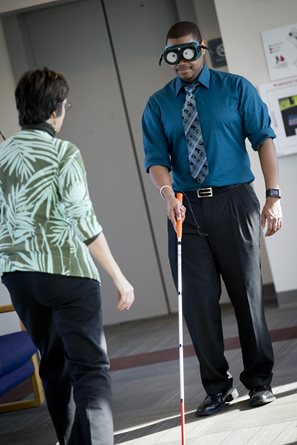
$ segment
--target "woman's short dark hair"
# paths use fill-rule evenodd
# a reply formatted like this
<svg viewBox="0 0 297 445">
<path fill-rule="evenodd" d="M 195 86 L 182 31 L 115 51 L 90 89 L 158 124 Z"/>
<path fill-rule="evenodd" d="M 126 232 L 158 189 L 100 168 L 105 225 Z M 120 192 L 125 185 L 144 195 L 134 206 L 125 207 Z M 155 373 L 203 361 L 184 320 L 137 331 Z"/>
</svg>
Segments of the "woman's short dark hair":
<svg viewBox="0 0 297 445">
<path fill-rule="evenodd" d="M 32 71 L 28 71 L 23 74 L 18 83 L 15 92 L 16 105 L 19 116 L 19 122 L 20 126 L 31 124 L 42 123 L 49 119 L 53 112 L 56 111 L 58 117 L 62 112 L 62 103 L 67 98 L 69 87 L 66 80 L 63 75 L 47 68 L 43 68 Z"/>
<path fill-rule="evenodd" d="M 169 38 L 170 39 L 175 39 L 186 36 L 187 35 L 193 35 L 194 39 L 200 42 L 201 42 L 202 38 L 200 31 L 196 24 L 186 21 L 182 21 L 175 23 L 169 30 L 166 37 L 166 44 Z"/>
</svg>

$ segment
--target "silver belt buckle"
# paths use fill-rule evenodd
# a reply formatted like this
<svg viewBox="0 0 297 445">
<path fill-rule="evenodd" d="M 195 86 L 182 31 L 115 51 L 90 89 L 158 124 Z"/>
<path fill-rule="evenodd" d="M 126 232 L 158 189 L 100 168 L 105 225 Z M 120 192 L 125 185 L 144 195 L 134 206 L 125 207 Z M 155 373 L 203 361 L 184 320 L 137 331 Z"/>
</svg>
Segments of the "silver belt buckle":
<svg viewBox="0 0 297 445">
<path fill-rule="evenodd" d="M 213 197 L 213 192 L 212 187 L 207 187 L 209 188 L 202 188 L 197 190 L 197 194 L 198 198 L 204 198 Z"/>
</svg>

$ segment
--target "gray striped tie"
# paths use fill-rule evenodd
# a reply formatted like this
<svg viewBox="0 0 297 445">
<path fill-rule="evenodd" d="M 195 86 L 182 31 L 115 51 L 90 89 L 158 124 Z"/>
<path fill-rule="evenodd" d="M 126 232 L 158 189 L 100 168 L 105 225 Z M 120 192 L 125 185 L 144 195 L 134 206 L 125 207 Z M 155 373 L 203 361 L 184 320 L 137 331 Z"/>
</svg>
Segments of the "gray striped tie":
<svg viewBox="0 0 297 445">
<path fill-rule="evenodd" d="M 182 117 L 185 135 L 187 143 L 191 176 L 200 183 L 203 182 L 208 173 L 208 165 L 199 119 L 198 113 L 197 111 L 195 97 L 193 93 L 199 84 L 197 83 L 185 87 L 186 95 L 185 101 L 182 112 Z"/>
</svg>

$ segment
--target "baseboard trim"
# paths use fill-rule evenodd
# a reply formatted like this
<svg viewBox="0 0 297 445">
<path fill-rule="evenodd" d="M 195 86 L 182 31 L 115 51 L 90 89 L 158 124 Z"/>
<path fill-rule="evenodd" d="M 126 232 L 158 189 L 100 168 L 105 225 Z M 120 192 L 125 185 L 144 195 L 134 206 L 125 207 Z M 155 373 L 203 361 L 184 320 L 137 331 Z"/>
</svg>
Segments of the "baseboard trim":
<svg viewBox="0 0 297 445">
<path fill-rule="evenodd" d="M 263 297 L 264 301 L 277 301 L 277 297 L 274 285 L 273 283 L 263 284 Z"/>
<path fill-rule="evenodd" d="M 278 305 L 279 307 L 288 306 L 296 306 L 297 304 L 297 289 L 296 289 L 288 291 L 280 292 L 277 293 L 277 299 Z"/>
</svg>

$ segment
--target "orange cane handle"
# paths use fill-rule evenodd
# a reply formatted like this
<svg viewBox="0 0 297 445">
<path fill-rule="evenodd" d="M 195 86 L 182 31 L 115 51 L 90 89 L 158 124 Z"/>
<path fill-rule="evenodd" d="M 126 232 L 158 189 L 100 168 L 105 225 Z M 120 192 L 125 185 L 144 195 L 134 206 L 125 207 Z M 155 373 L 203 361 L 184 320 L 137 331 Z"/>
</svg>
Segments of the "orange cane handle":
<svg viewBox="0 0 297 445">
<path fill-rule="evenodd" d="M 176 223 L 177 234 L 177 238 L 182 238 L 182 220 L 177 220 Z M 179 192 L 178 194 L 177 192 L 177 198 L 182 204 L 183 200 L 183 194 Z"/>
</svg>

